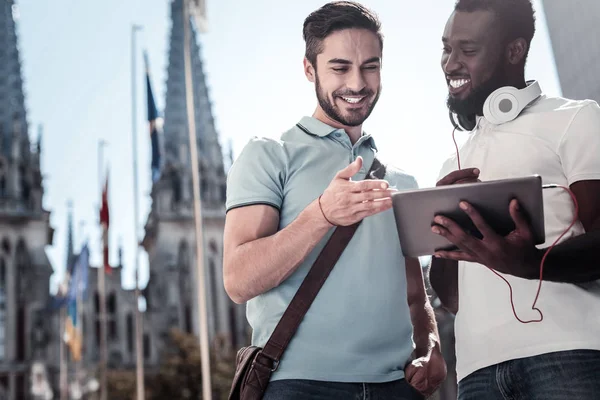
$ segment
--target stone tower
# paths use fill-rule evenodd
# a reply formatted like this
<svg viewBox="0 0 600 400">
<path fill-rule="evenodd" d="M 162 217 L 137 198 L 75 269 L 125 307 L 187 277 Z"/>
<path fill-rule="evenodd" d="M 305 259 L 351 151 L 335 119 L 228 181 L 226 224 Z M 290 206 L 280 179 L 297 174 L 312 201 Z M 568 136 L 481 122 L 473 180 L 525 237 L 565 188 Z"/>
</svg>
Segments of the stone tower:
<svg viewBox="0 0 600 400">
<path fill-rule="evenodd" d="M 37 144 L 32 147 L 29 138 L 23 84 L 15 23 L 16 7 L 13 0 L 0 1 L 0 398 L 15 399 L 28 399 L 29 375 L 33 362 L 40 361 L 47 365 L 47 360 L 58 360 L 58 337 L 47 311 L 50 277 L 53 271 L 43 247 L 52 244 L 53 231 L 49 223 L 50 213 L 42 208 L 43 187 L 40 167 L 41 145 L 41 127 Z"/>
<path fill-rule="evenodd" d="M 221 147 L 214 123 L 206 80 L 200 53 L 200 43 L 191 21 L 183 21 L 182 0 L 172 0 L 171 5 L 172 23 L 170 41 L 167 87 L 164 115 L 164 132 L 161 139 L 162 158 L 161 175 L 152 188 L 152 207 L 146 224 L 143 245 L 148 253 L 150 268 L 150 280 L 145 291 L 148 309 L 145 319 L 145 331 L 150 330 L 150 341 L 154 342 L 151 348 L 157 350 L 150 358 L 157 361 L 170 327 L 175 327 L 198 335 L 199 329 L 195 279 L 195 236 L 192 188 L 192 168 L 198 168 L 200 175 L 200 189 L 202 198 L 205 280 L 207 288 L 208 324 L 209 336 L 212 344 L 216 340 L 236 347 L 244 342 L 246 337 L 246 325 L 243 306 L 239 306 L 230 301 L 223 288 L 222 264 L 222 243 L 225 215 L 226 178 Z M 192 24 L 192 41 L 191 48 L 197 143 L 199 165 L 191 166 L 186 109 L 186 91 L 184 71 L 184 23 Z"/>
</svg>

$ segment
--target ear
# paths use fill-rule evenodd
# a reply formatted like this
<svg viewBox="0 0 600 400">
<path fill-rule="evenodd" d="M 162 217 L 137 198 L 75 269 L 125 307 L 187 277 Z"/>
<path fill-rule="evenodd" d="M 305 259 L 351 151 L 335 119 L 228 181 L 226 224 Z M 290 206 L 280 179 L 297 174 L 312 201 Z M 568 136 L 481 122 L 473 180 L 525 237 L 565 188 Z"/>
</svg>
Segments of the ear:
<svg viewBox="0 0 600 400">
<path fill-rule="evenodd" d="M 528 45 L 525 39 L 520 38 L 515 40 L 508 44 L 507 49 L 507 60 L 510 64 L 515 65 L 519 64 L 524 61 L 528 50 Z"/>
<path fill-rule="evenodd" d="M 316 79 L 316 72 L 314 67 L 310 61 L 305 57 L 303 61 L 304 67 L 304 71 L 305 75 L 309 81 L 314 83 Z"/>
</svg>

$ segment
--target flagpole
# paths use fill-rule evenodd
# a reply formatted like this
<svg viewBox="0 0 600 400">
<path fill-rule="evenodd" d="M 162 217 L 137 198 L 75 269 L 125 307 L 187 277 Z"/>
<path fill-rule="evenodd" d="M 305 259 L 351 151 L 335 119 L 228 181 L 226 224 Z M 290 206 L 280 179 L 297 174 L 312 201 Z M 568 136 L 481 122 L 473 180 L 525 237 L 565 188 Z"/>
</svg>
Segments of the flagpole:
<svg viewBox="0 0 600 400">
<path fill-rule="evenodd" d="M 142 339 L 143 337 L 143 317 L 139 308 L 140 291 L 139 288 L 139 243 L 138 230 L 139 226 L 138 199 L 137 146 L 137 130 L 136 81 L 136 42 L 135 38 L 137 30 L 141 30 L 141 26 L 136 25 L 132 25 L 131 36 L 131 41 L 132 75 L 131 79 L 132 83 L 132 141 L 133 163 L 133 194 L 134 202 L 133 211 L 134 215 L 135 259 L 135 310 L 136 358 L 136 386 L 137 400 L 144 400 L 145 395 L 144 378 L 144 367 Z"/>
<path fill-rule="evenodd" d="M 60 345 L 59 349 L 60 365 L 59 373 L 60 377 L 59 379 L 60 383 L 60 400 L 68 400 L 68 390 L 67 367 L 67 360 L 64 339 L 65 330 L 66 310 L 66 306 L 61 306 L 60 310 L 59 319 L 59 341 Z"/>
<path fill-rule="evenodd" d="M 105 267 L 103 261 L 98 269 L 98 287 L 100 315 L 100 388 L 100 400 L 107 400 L 107 373 L 106 369 L 107 361 L 107 350 L 106 319 L 106 307 L 105 284 Z M 103 148 L 106 144 L 105 140 L 100 140 L 98 150 L 98 172 L 100 192 L 100 198 L 102 198 L 103 184 L 102 174 Z M 102 230 L 101 243 L 102 254 L 104 254 L 104 239 L 105 235 L 103 226 Z"/>
<path fill-rule="evenodd" d="M 183 0 L 184 36 L 184 62 L 186 93 L 186 105 L 188 125 L 193 192 L 196 248 L 196 282 L 198 310 L 199 334 L 201 358 L 203 400 L 212 400 L 212 389 L 210 371 L 210 359 L 208 341 L 208 322 L 205 291 L 204 254 L 202 229 L 201 200 L 196 134 L 193 87 L 192 80 L 192 70 L 190 49 L 191 43 L 189 0 Z"/>
</svg>

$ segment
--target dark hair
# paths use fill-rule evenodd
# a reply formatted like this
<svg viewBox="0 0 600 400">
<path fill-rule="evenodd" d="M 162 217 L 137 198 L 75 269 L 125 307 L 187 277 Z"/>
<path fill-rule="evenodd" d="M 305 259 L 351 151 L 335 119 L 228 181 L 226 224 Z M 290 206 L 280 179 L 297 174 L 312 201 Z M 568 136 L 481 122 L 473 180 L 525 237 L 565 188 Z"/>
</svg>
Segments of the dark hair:
<svg viewBox="0 0 600 400">
<path fill-rule="evenodd" d="M 316 69 L 316 61 L 317 55 L 323 51 L 322 46 L 323 40 L 333 32 L 345 29 L 358 28 L 366 29 L 377 35 L 382 49 L 383 49 L 383 36 L 381 32 L 381 24 L 376 14 L 357 2 L 349 1 L 332 1 L 313 12 L 305 19 L 303 27 L 303 37 L 306 44 L 305 56 L 313 65 Z"/>
<path fill-rule="evenodd" d="M 457 0 L 455 6 L 455 11 L 463 11 L 470 12 L 480 10 L 489 10 L 495 13 L 504 31 L 505 36 L 505 40 L 510 41 L 520 38 L 525 39 L 529 48 L 535 32 L 535 12 L 531 0 Z"/>
</svg>

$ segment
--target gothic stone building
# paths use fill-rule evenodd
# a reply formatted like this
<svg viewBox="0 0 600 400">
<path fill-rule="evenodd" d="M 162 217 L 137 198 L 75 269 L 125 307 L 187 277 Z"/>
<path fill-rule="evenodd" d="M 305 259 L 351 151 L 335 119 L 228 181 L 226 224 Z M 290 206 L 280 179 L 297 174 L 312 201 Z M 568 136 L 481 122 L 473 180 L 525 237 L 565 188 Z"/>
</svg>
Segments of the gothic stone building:
<svg viewBox="0 0 600 400">
<path fill-rule="evenodd" d="M 196 296 L 196 256 L 194 214 L 192 191 L 192 168 L 198 168 L 202 201 L 205 279 L 207 301 L 209 341 L 236 347 L 245 343 L 248 337 L 245 316 L 245 308 L 230 301 L 224 290 L 222 270 L 223 233 L 225 217 L 225 205 L 226 179 L 221 145 L 215 128 L 207 84 L 200 55 L 200 43 L 190 21 L 184 21 L 182 10 L 182 0 L 172 0 L 171 5 L 172 26 L 170 40 L 167 87 L 164 115 L 164 133 L 161 139 L 163 160 L 160 178 L 154 183 L 151 194 L 152 204 L 145 229 L 146 234 L 142 244 L 148 253 L 150 269 L 150 280 L 145 291 L 148 309 L 145 315 L 144 326 L 150 344 L 152 361 L 157 361 L 171 327 L 198 334 L 199 326 Z M 194 104 L 199 165 L 191 165 L 186 110 L 186 89 L 184 73 L 184 22 L 192 26 L 191 48 Z"/>
<path fill-rule="evenodd" d="M 52 327 L 45 313 L 49 295 L 49 282 L 53 270 L 43 248 L 52 243 L 53 231 L 49 223 L 49 212 L 42 208 L 43 189 L 40 169 L 41 139 L 34 147 L 30 142 L 29 137 L 20 61 L 17 44 L 12 0 L 2 0 L 0 4 L 0 399 L 25 399 L 29 383 L 28 377 L 33 361 L 57 358 L 57 348 L 50 345 L 51 340 L 56 341 L 52 334 Z"/>
</svg>

